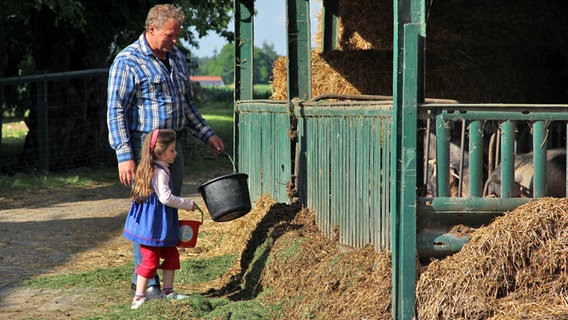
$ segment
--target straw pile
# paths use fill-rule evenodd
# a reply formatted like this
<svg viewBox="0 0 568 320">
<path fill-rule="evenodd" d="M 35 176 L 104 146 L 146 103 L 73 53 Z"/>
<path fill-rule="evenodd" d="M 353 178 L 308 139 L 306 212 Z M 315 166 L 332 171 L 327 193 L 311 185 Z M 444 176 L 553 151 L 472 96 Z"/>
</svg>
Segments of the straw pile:
<svg viewBox="0 0 568 320">
<path fill-rule="evenodd" d="M 473 233 L 471 241 L 458 253 L 446 259 L 432 262 L 420 276 L 417 286 L 417 304 L 419 319 L 568 319 L 567 289 L 568 285 L 568 199 L 543 199 L 536 202 L 526 204 L 498 218 L 488 226 Z"/>
<path fill-rule="evenodd" d="M 315 50 L 311 52 L 312 74 L 312 96 L 327 94 L 347 94 L 392 95 L 392 51 L 363 50 L 342 52 L 342 51 L 319 52 Z M 286 57 L 280 57 L 275 61 L 273 70 L 274 76 L 272 84 L 273 91 L 272 100 L 287 100 Z"/>
</svg>

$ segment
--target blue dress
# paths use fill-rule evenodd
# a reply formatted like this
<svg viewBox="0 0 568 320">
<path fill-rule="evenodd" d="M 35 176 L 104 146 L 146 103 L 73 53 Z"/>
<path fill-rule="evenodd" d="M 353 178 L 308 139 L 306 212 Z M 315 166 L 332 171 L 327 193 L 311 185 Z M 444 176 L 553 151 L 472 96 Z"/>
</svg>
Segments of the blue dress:
<svg viewBox="0 0 568 320">
<path fill-rule="evenodd" d="M 154 191 L 143 203 L 139 204 L 135 201 L 133 201 L 126 219 L 123 236 L 130 240 L 143 245 L 158 247 L 173 247 L 177 246 L 179 239 L 178 209 L 164 205 L 159 200 L 157 195 Z M 156 170 L 163 169 L 157 166 Z M 171 179 L 170 181 L 170 189 L 171 187 Z"/>
</svg>

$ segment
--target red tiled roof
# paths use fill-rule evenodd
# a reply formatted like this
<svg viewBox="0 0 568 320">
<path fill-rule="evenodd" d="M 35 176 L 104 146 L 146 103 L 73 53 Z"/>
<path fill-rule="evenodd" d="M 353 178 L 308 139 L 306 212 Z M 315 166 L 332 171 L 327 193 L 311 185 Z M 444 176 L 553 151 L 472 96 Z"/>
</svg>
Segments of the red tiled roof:
<svg viewBox="0 0 568 320">
<path fill-rule="evenodd" d="M 198 75 L 200 76 L 195 75 L 197 76 L 190 76 L 190 80 L 193 81 L 222 81 L 222 80 L 221 76 L 204 76 Z"/>
</svg>

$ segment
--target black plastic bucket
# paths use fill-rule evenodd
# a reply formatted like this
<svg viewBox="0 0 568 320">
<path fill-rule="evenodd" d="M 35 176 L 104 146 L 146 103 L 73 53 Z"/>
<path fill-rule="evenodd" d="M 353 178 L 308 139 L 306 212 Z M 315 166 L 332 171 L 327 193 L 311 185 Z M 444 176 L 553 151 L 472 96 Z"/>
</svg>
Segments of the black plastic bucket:
<svg viewBox="0 0 568 320">
<path fill-rule="evenodd" d="M 208 181 L 202 184 L 198 189 L 208 209 L 210 215 L 213 220 L 217 222 L 222 222 L 236 219 L 248 213 L 251 209 L 251 203 L 247 180 L 249 175 L 242 173 L 234 173 L 227 175 L 221 176 Z M 232 161 L 229 155 L 229 159 Z"/>
<path fill-rule="evenodd" d="M 242 173 L 235 173 L 215 178 L 204 183 L 199 187 L 199 191 L 208 209 L 210 215 L 213 220 L 217 222 L 222 222 L 236 219 L 248 213 L 251 209 L 251 204 L 247 180 L 249 175 Z"/>
</svg>

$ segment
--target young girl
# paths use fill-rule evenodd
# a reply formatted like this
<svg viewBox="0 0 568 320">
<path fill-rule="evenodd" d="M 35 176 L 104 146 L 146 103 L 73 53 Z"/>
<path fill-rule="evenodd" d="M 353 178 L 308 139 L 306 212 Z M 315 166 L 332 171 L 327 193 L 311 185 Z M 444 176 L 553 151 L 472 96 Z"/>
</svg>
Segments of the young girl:
<svg viewBox="0 0 568 320">
<path fill-rule="evenodd" d="M 144 141 L 141 153 L 141 159 L 136 171 L 135 180 L 131 194 L 132 204 L 126 220 L 123 235 L 128 239 L 140 244 L 142 256 L 142 262 L 136 270 L 137 277 L 136 292 L 131 308 L 136 309 L 149 299 L 145 296 L 149 280 L 155 276 L 158 268 L 162 268 L 163 282 L 162 297 L 178 300 L 188 297 L 177 293 L 173 289 L 174 276 L 175 270 L 180 269 L 179 253 L 176 247 L 179 239 L 178 209 L 195 210 L 194 202 L 172 195 L 170 176 L 168 165 L 172 163 L 176 156 L 176 135 L 173 130 L 157 129 L 148 134 Z M 160 258 L 165 260 L 159 265 Z"/>
</svg>

